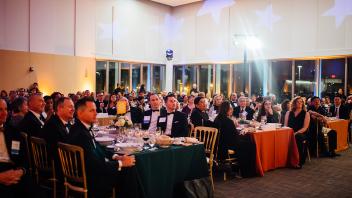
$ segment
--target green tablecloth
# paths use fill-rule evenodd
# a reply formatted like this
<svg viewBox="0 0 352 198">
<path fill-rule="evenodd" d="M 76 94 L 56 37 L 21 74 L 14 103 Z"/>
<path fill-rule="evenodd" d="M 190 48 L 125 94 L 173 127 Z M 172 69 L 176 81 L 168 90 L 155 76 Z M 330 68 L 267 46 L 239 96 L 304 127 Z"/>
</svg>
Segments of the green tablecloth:
<svg viewBox="0 0 352 198">
<path fill-rule="evenodd" d="M 202 145 L 195 145 L 186 147 L 180 146 L 173 146 L 169 148 L 163 149 L 162 148 L 155 151 L 148 151 L 135 154 L 138 177 L 144 196 L 150 198 L 165 198 L 172 197 L 175 184 L 180 182 L 208 177 L 209 173 L 205 155 L 204 146 Z"/>
</svg>

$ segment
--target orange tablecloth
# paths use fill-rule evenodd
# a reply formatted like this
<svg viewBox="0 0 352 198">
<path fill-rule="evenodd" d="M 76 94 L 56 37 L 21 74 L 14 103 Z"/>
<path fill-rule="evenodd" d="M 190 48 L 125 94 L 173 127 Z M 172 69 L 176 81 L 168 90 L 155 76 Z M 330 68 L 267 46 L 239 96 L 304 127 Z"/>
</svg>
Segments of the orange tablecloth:
<svg viewBox="0 0 352 198">
<path fill-rule="evenodd" d="M 347 149 L 348 147 L 348 127 L 349 121 L 347 120 L 340 119 L 336 120 L 328 121 L 328 127 L 336 131 L 337 135 L 337 147 L 336 151 L 342 151 Z"/>
<path fill-rule="evenodd" d="M 277 130 L 257 132 L 251 134 L 252 137 L 256 145 L 256 167 L 258 175 L 263 176 L 266 171 L 282 167 L 294 167 L 298 165 L 299 161 L 299 155 L 294 135 L 293 130 L 289 128 L 282 129 Z"/>
</svg>

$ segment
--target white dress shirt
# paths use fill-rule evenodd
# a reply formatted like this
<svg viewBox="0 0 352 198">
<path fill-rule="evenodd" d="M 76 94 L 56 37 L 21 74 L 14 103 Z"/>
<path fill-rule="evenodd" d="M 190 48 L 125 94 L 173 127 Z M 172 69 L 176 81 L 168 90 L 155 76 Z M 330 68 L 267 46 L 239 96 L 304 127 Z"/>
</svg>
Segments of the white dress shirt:
<svg viewBox="0 0 352 198">
<path fill-rule="evenodd" d="M 153 132 L 157 130 L 157 124 L 158 118 L 160 115 L 160 111 L 152 111 L 151 117 L 150 124 L 148 131 L 153 131 Z"/>
<path fill-rule="evenodd" d="M 5 137 L 4 132 L 3 125 L 1 125 L 0 128 L 0 162 L 4 162 L 6 163 L 10 162 L 10 159 L 6 145 Z"/>
<path fill-rule="evenodd" d="M 165 131 L 165 135 L 171 135 L 172 124 L 173 122 L 174 114 L 170 114 L 168 115 L 167 116 L 167 122 Z"/>
<path fill-rule="evenodd" d="M 42 125 L 44 125 L 44 123 L 40 118 L 41 114 L 39 114 L 31 110 L 28 110 L 33 113 L 38 120 L 39 120 Z"/>
</svg>

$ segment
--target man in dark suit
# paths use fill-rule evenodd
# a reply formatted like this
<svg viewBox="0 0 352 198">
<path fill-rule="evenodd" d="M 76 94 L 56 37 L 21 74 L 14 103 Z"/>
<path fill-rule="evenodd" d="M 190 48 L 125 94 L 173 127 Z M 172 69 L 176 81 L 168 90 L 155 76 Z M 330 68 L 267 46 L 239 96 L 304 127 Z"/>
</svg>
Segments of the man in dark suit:
<svg viewBox="0 0 352 198">
<path fill-rule="evenodd" d="M 39 136 L 43 127 L 45 122 L 45 118 L 42 114 L 44 111 L 45 103 L 43 98 L 41 94 L 37 93 L 31 95 L 28 100 L 28 106 L 29 110 L 27 114 L 24 117 L 20 124 L 20 130 L 28 134 L 28 136 Z"/>
<path fill-rule="evenodd" d="M 60 163 L 57 152 L 57 142 L 65 142 L 68 136 L 69 130 L 71 126 L 70 121 L 72 121 L 74 113 L 74 106 L 73 102 L 70 98 L 66 97 L 62 97 L 58 99 L 58 100 L 54 108 L 55 110 L 55 114 L 51 116 L 51 117 L 45 124 L 40 136 L 46 140 L 48 147 L 48 152 L 49 158 L 53 158 L 55 163 L 55 167 L 57 167 L 57 174 L 59 181 L 63 181 L 62 175 L 60 167 Z"/>
<path fill-rule="evenodd" d="M 153 94 L 149 96 L 149 102 L 151 109 L 148 110 L 144 112 L 142 123 L 142 129 L 145 130 L 152 131 L 156 131 L 157 129 L 157 124 L 158 118 L 160 115 L 160 110 L 161 102 L 158 96 L 159 95 Z"/>
<path fill-rule="evenodd" d="M 39 191 L 32 185 L 30 176 L 26 172 L 26 164 L 23 157 L 24 151 L 23 143 L 20 141 L 20 137 L 18 131 L 13 128 L 12 126 L 5 123 L 8 115 L 6 101 L 0 98 L 0 196 L 8 198 L 15 197 L 38 197 Z"/>
<path fill-rule="evenodd" d="M 338 94 L 334 96 L 334 106 L 333 104 L 330 108 L 330 112 L 332 113 L 332 117 L 336 117 L 340 119 L 344 119 L 349 120 L 349 115 L 348 108 L 343 104 L 342 103 L 342 96 Z"/>
<path fill-rule="evenodd" d="M 246 120 L 252 120 L 253 118 L 254 110 L 246 105 L 247 103 L 248 98 L 246 97 L 241 96 L 238 100 L 239 104 L 240 105 L 234 108 L 233 116 L 237 118 L 244 116 L 246 117 Z"/>
<path fill-rule="evenodd" d="M 310 113 L 311 119 L 308 134 L 310 144 L 309 144 L 311 152 L 314 155 L 317 151 L 316 152 L 317 147 L 317 143 L 318 143 L 320 150 L 321 156 L 332 157 L 338 156 L 340 155 L 335 153 L 335 149 L 337 148 L 337 135 L 336 131 L 332 130 L 327 134 L 329 138 L 329 148 L 326 148 L 326 146 L 324 142 L 324 135 L 322 132 L 322 128 L 324 123 L 328 123 L 324 116 L 328 116 L 326 111 L 321 105 L 320 98 L 315 96 L 311 98 L 311 103 L 312 105 L 308 107 L 308 112 Z"/>
<path fill-rule="evenodd" d="M 200 126 L 213 127 L 213 122 L 209 120 L 209 117 L 207 113 L 206 112 L 206 102 L 204 97 L 198 97 L 194 99 L 195 107 L 192 112 L 190 118 L 191 122 L 194 126 L 195 127 Z"/>
<path fill-rule="evenodd" d="M 97 109 L 97 113 L 107 113 L 107 108 L 106 110 L 107 104 L 109 102 L 105 101 L 104 100 L 104 93 L 100 92 L 102 93 L 98 93 L 97 96 L 97 101 L 96 99 L 95 104 Z"/>
<path fill-rule="evenodd" d="M 77 118 L 74 125 L 71 127 L 68 138 L 67 143 L 82 147 L 84 151 L 88 188 L 89 195 L 93 197 L 108 197 L 113 187 L 117 186 L 118 197 L 138 197 L 138 192 L 135 188 L 137 187 L 135 176 L 135 168 L 127 168 L 135 165 L 135 160 L 134 156 L 121 156 L 113 155 L 104 151 L 102 147 L 95 139 L 91 129 L 96 120 L 96 108 L 93 98 L 86 97 L 77 101 L 76 106 Z"/>
<path fill-rule="evenodd" d="M 165 103 L 166 109 L 164 109 L 160 111 L 160 115 L 158 118 L 157 126 L 162 128 L 161 129 L 165 135 L 168 135 L 172 137 L 184 137 L 188 136 L 188 124 L 187 115 L 179 111 L 176 111 L 176 104 L 177 100 L 174 95 L 170 94 L 165 97 Z"/>
<path fill-rule="evenodd" d="M 230 99 L 230 103 L 233 109 L 238 106 L 237 101 L 237 95 L 235 92 L 231 94 Z"/>
</svg>

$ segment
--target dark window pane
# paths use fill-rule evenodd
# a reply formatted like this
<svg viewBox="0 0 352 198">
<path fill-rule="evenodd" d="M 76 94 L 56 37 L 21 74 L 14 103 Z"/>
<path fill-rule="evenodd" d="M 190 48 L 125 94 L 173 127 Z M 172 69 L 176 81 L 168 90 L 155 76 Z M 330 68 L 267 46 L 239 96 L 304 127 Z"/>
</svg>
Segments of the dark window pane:
<svg viewBox="0 0 352 198">
<path fill-rule="evenodd" d="M 276 95 L 277 98 L 279 102 L 280 102 L 285 99 L 291 99 L 292 89 L 292 61 L 273 61 L 272 63 L 272 67 L 271 71 L 272 71 L 271 79 L 269 79 L 269 80 L 271 84 L 271 92 Z"/>
<path fill-rule="evenodd" d="M 327 95 L 331 97 L 332 96 L 340 89 L 344 89 L 345 74 L 345 59 L 330 59 L 326 60 L 321 60 L 321 86 L 322 96 L 323 96 Z"/>
<path fill-rule="evenodd" d="M 295 86 L 295 95 L 307 97 L 315 95 L 315 77 L 316 73 L 315 66 L 315 61 L 313 60 L 297 60 L 299 61 L 295 61 L 295 81 L 296 79 Z"/>
<path fill-rule="evenodd" d="M 101 91 L 106 91 L 106 67 L 107 62 L 103 61 L 97 61 L 96 64 L 96 91 L 97 93 Z"/>
</svg>

